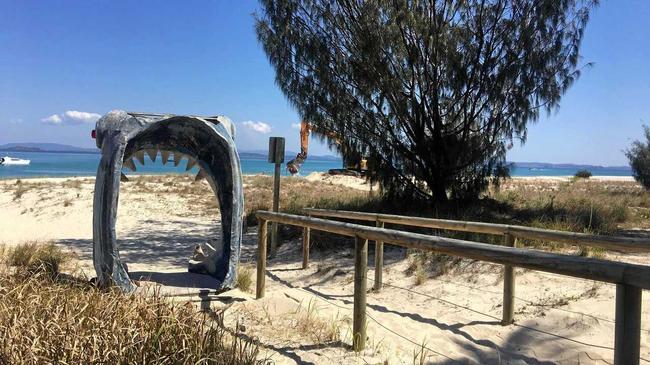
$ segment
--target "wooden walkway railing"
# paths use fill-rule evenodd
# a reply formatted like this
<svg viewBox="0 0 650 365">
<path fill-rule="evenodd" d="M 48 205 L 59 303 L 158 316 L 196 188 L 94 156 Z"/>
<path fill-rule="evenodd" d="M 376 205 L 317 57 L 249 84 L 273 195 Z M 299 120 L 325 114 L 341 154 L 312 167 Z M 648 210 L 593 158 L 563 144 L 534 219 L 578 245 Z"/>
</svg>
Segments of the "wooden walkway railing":
<svg viewBox="0 0 650 365">
<path fill-rule="evenodd" d="M 641 238 L 607 236 L 543 229 L 522 226 L 477 222 L 438 219 L 351 211 L 316 209 L 309 208 L 302 210 L 309 216 L 327 218 L 334 218 L 375 222 L 377 227 L 384 227 L 386 223 L 393 224 L 419 227 L 498 235 L 503 235 L 504 246 L 511 247 L 517 247 L 517 238 L 534 239 L 571 244 L 583 247 L 597 247 L 605 249 L 632 252 L 650 252 L 650 241 Z M 514 270 L 511 265 L 504 265 L 504 282 L 502 324 L 509 325 L 514 321 L 515 277 Z M 374 290 L 381 290 L 383 282 L 383 242 L 377 240 L 375 250 Z M 305 228 L 303 235 L 303 269 L 308 266 L 310 234 L 309 228 Z"/>
<path fill-rule="evenodd" d="M 368 240 L 388 243 L 404 247 L 430 251 L 506 265 L 507 268 L 518 267 L 617 284 L 616 298 L 615 352 L 614 360 L 616 365 L 629 364 L 638 364 L 640 359 L 640 338 L 642 289 L 650 289 L 650 267 L 647 266 L 525 249 L 481 243 L 341 222 L 311 217 L 264 211 L 257 211 L 259 224 L 256 298 L 263 298 L 265 291 L 265 282 L 267 247 L 267 223 L 272 222 L 303 227 L 308 236 L 309 230 L 313 229 L 348 236 L 355 237 L 355 261 L 353 325 L 353 348 L 358 351 L 365 348 L 367 251 Z M 645 241 L 622 239 L 621 246 L 636 250 L 645 250 L 648 246 Z M 381 217 L 380 222 L 386 222 L 404 224 L 408 217 L 376 215 Z M 514 237 L 522 237 L 522 231 L 513 230 L 496 233 L 506 235 L 506 242 L 514 242 Z M 510 282 L 511 288 L 504 291 L 504 298 L 512 305 L 512 297 L 506 298 L 505 293 L 514 297 L 514 277 Z M 587 244 L 582 240 L 584 236 L 568 233 L 577 244 Z M 350 219 L 356 212 L 338 212 L 338 217 Z M 309 210 L 310 214 L 335 214 L 331 211 Z M 608 245 L 613 249 L 619 242 L 615 239 L 607 238 Z M 531 229 L 537 232 L 542 232 L 557 236 L 561 232 Z M 454 224 L 465 223 L 465 227 L 478 223 L 451 221 Z M 503 308 L 511 313 L 512 308 L 507 308 Z M 495 225 L 505 227 L 517 227 L 515 226 Z M 450 224 L 444 229 L 452 229 Z M 418 221 L 426 218 L 413 218 Z M 631 241 L 639 244 L 632 245 Z M 489 227 L 493 225 L 481 224 Z M 443 222 L 450 221 L 433 220 Z"/>
</svg>

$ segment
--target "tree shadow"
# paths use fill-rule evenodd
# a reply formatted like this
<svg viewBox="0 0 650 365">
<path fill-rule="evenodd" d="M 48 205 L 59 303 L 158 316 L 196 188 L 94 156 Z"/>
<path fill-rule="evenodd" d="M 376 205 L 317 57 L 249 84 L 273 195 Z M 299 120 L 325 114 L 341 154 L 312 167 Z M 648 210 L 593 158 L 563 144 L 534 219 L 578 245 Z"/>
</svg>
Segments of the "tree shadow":
<svg viewBox="0 0 650 365">
<path fill-rule="evenodd" d="M 448 324 L 432 318 L 428 318 L 420 314 L 400 311 L 376 304 L 367 304 L 367 307 L 379 312 L 392 314 L 435 327 L 443 331 L 449 332 L 465 340 L 458 339 L 454 340 L 461 347 L 474 354 L 480 363 L 497 363 L 501 361 L 521 361 L 526 364 L 544 365 L 556 363 L 552 361 L 540 360 L 520 353 L 521 348 L 534 348 L 542 343 L 551 342 L 559 342 L 554 347 L 557 352 L 567 349 L 567 341 L 571 342 L 570 348 L 581 346 L 604 349 L 612 349 L 608 347 L 581 342 L 562 335 L 536 329 L 528 326 L 516 325 L 517 329 L 512 332 L 504 342 L 506 346 L 500 346 L 496 343 L 487 339 L 478 339 L 462 329 L 478 325 L 494 326 L 495 330 L 503 328 L 499 320 L 481 321 L 473 321 L 465 323 L 458 323 Z M 315 295 L 330 300 L 337 300 L 349 305 L 353 305 L 353 301 L 337 295 L 332 295 L 318 291 L 310 286 L 300 288 Z M 454 364 L 463 363 L 463 361 L 453 359 L 443 364 Z M 286 281 L 278 278 L 285 285 Z M 275 280 L 274 275 L 270 274 L 271 278 Z M 493 317 L 489 313 L 484 316 Z M 539 338 L 541 334 L 546 338 Z"/>
</svg>

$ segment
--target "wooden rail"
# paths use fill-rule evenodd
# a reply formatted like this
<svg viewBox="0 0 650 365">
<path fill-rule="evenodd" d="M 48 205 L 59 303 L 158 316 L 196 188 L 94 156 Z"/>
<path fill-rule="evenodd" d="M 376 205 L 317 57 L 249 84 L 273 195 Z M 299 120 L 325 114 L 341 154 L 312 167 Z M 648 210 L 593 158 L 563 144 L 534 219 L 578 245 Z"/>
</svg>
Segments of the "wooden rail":
<svg viewBox="0 0 650 365">
<path fill-rule="evenodd" d="M 318 217 L 336 218 L 387 223 L 421 227 L 478 233 L 501 235 L 509 234 L 517 238 L 537 239 L 570 244 L 580 246 L 597 247 L 610 250 L 617 250 L 629 252 L 650 252 L 650 241 L 646 239 L 627 237 L 606 236 L 542 229 L 522 226 L 490 223 L 448 220 L 406 216 L 335 210 L 313 209 L 304 209 L 305 213 L 311 216 Z"/>
<path fill-rule="evenodd" d="M 514 247 L 518 238 L 535 239 L 566 243 L 584 247 L 594 247 L 631 252 L 650 252 L 650 240 L 637 238 L 606 236 L 534 228 L 522 226 L 476 222 L 449 220 L 384 214 L 336 210 L 331 210 L 307 208 L 303 211 L 310 216 L 375 222 L 377 227 L 383 227 L 385 223 L 419 227 L 488 234 L 503 235 L 504 239 L 504 245 Z M 508 325 L 514 322 L 515 296 L 515 276 L 514 269 L 509 265 L 504 265 L 504 287 L 502 325 Z M 375 291 L 380 290 L 383 282 L 383 245 L 382 241 L 377 241 L 375 248 Z M 303 266 L 307 268 L 309 252 L 309 244 L 303 247 Z M 309 242 L 310 236 L 302 238 Z M 303 233 L 309 235 L 308 231 Z"/>
<path fill-rule="evenodd" d="M 367 250 L 367 240 L 388 243 L 404 247 L 437 252 L 451 255 L 518 267 L 617 284 L 616 309 L 615 354 L 615 364 L 639 364 L 640 351 L 641 289 L 650 289 L 650 267 L 640 265 L 538 251 L 513 247 L 501 246 L 455 239 L 360 225 L 316 218 L 263 211 L 258 211 L 257 216 L 260 222 L 260 231 L 258 235 L 258 266 L 257 298 L 264 297 L 264 272 L 266 265 L 266 234 L 265 230 L 267 222 L 291 225 L 338 234 L 355 237 L 355 304 L 353 324 L 353 347 L 358 351 L 365 347 L 365 310 Z"/>
</svg>

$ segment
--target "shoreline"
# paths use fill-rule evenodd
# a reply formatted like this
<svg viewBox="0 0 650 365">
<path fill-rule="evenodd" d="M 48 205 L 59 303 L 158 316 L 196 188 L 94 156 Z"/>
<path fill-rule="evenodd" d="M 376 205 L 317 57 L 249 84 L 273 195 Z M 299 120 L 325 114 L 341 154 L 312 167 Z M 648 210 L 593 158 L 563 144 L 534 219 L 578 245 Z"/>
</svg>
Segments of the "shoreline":
<svg viewBox="0 0 650 365">
<path fill-rule="evenodd" d="M 40 176 L 0 176 L 0 182 L 11 180 L 35 180 L 80 179 L 96 178 L 96 175 L 72 175 L 50 176 L 38 175 Z M 533 181 L 537 180 L 542 181 L 568 181 L 574 178 L 574 176 L 568 175 L 540 175 L 538 176 L 511 176 L 510 179 L 516 180 Z M 594 175 L 584 181 L 604 181 L 627 182 L 635 182 L 634 176 L 608 175 Z M 174 176 L 193 175 L 195 174 L 170 172 L 162 173 L 157 173 L 142 173 L 130 174 L 128 175 L 134 177 L 145 176 Z M 300 175 L 295 177 L 286 175 L 282 175 L 283 178 L 289 177 L 298 178 L 303 178 L 308 179 L 315 174 L 322 176 L 342 176 L 340 175 L 329 175 L 324 171 L 315 171 L 305 175 Z M 242 176 L 273 176 L 267 173 L 242 173 Z M 363 180 L 363 178 L 349 177 L 355 179 Z"/>
</svg>

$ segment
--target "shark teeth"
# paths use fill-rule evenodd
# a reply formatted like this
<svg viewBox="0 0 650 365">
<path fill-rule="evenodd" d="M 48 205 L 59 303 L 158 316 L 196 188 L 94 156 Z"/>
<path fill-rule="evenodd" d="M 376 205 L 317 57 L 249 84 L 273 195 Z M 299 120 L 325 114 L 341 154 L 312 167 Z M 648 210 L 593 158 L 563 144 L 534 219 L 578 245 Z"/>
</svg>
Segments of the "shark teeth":
<svg viewBox="0 0 650 365">
<path fill-rule="evenodd" d="M 179 166 L 180 163 L 183 157 L 183 155 L 179 152 L 175 152 L 174 155 L 174 165 L 175 167 Z"/>
<path fill-rule="evenodd" d="M 123 173 L 121 171 L 120 181 L 123 182 L 128 182 L 129 180 L 127 176 Z"/>
<path fill-rule="evenodd" d="M 194 158 L 188 157 L 188 162 L 186 167 L 186 171 L 188 171 L 192 169 L 196 164 L 196 160 Z"/>
<path fill-rule="evenodd" d="M 158 150 L 156 149 L 147 149 L 145 150 L 147 154 L 150 158 L 152 162 L 155 162 L 158 152 Z"/>
<path fill-rule="evenodd" d="M 201 168 L 195 178 L 195 181 L 198 181 L 206 178 L 206 174 L 205 170 Z"/>
<path fill-rule="evenodd" d="M 161 151 L 161 156 L 163 165 L 166 165 L 167 161 L 168 162 L 170 155 L 169 151 Z"/>
<path fill-rule="evenodd" d="M 141 150 L 134 153 L 134 157 L 139 161 L 141 165 L 143 165 L 145 164 L 144 159 L 144 152 L 145 151 Z"/>
<path fill-rule="evenodd" d="M 134 172 L 136 171 L 136 166 L 132 158 L 129 158 L 123 162 L 123 166 L 127 167 L 129 169 Z"/>
</svg>

